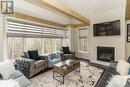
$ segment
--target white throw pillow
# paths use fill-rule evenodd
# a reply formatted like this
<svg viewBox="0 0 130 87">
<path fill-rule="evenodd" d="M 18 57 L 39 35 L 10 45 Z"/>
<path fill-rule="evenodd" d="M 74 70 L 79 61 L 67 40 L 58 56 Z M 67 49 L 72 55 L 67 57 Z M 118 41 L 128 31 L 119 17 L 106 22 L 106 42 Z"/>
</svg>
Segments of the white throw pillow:
<svg viewBox="0 0 130 87">
<path fill-rule="evenodd" d="M 0 63 L 0 72 L 2 76 L 4 79 L 8 79 L 12 78 L 13 74 L 15 71 L 15 69 L 12 61 L 8 60 L 5 61 Z"/>
<path fill-rule="evenodd" d="M 116 70 L 116 71 L 122 75 L 128 75 L 129 70 L 130 68 L 130 64 L 125 61 L 121 60 L 120 60 L 117 65 Z"/>
<path fill-rule="evenodd" d="M 0 87 L 20 87 L 19 83 L 17 81 L 13 80 L 0 80 Z"/>
<path fill-rule="evenodd" d="M 117 76 L 113 76 L 108 83 L 107 87 L 124 87 L 126 83 L 128 78 L 130 78 L 130 75 L 123 75 L 125 76 L 119 75 L 115 75 Z"/>
</svg>

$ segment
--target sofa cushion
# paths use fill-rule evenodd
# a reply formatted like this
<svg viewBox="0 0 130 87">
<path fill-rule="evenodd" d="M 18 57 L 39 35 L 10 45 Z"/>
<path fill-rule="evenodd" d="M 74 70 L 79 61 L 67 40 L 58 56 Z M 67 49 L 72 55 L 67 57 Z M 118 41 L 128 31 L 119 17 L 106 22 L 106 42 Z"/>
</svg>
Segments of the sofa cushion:
<svg viewBox="0 0 130 87">
<path fill-rule="evenodd" d="M 12 79 L 8 79 L 10 80 L 0 80 L 0 87 L 21 87 L 18 82 Z"/>
<path fill-rule="evenodd" d="M 18 82 L 20 85 L 20 87 L 26 87 L 30 85 L 31 85 L 31 83 L 25 76 L 21 76 L 21 77 L 15 79 L 17 82 L 18 80 Z"/>
<path fill-rule="evenodd" d="M 72 54 L 64 54 L 64 58 L 65 60 L 70 59 L 72 58 Z"/>
<path fill-rule="evenodd" d="M 108 82 L 112 77 L 114 75 L 120 75 L 116 70 L 115 68 L 109 67 L 104 71 L 104 72 L 101 77 L 97 83 L 95 87 L 106 87 L 107 84 L 108 86 Z"/>
<path fill-rule="evenodd" d="M 62 47 L 63 53 L 65 54 L 69 54 L 70 52 L 69 47 Z"/>
<path fill-rule="evenodd" d="M 16 70 L 13 75 L 13 79 L 19 78 L 20 77 L 24 75 L 18 70 Z"/>
<path fill-rule="evenodd" d="M 45 60 L 38 60 L 36 61 L 35 62 L 35 67 L 38 68 L 44 65 L 45 64 Z"/>
<path fill-rule="evenodd" d="M 38 50 L 30 50 L 32 51 L 28 51 L 29 57 L 30 59 L 39 60 L 40 60 L 38 53 Z"/>
<path fill-rule="evenodd" d="M 3 78 L 6 79 L 11 79 L 13 75 L 14 71 L 15 73 L 15 68 L 13 62 L 11 60 L 7 60 L 5 61 L 0 63 L 0 72 Z"/>
<path fill-rule="evenodd" d="M 53 59 L 52 61 L 54 64 L 60 62 L 60 60 L 58 59 Z"/>
</svg>

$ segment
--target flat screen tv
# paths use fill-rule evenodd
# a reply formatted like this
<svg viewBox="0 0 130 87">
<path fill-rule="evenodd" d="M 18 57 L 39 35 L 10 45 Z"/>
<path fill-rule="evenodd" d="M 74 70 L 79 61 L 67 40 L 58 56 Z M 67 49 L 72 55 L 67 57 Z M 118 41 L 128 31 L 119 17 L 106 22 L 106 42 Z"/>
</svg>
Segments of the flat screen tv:
<svg viewBox="0 0 130 87">
<path fill-rule="evenodd" d="M 93 28 L 94 26 L 94 36 L 109 36 L 116 35 L 120 35 L 120 20 L 115 20 L 117 21 L 104 22 L 105 23 L 94 24 Z"/>
</svg>

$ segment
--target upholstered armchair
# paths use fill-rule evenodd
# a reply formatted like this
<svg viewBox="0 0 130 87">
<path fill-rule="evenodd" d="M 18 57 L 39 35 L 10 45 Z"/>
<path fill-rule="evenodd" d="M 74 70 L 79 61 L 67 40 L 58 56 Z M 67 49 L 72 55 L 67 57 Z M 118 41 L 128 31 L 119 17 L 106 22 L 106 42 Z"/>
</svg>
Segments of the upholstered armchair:
<svg viewBox="0 0 130 87">
<path fill-rule="evenodd" d="M 68 59 L 75 59 L 75 52 L 70 51 L 69 48 L 70 47 L 62 47 L 62 49 L 60 53 L 59 51 L 61 58 L 61 60 L 64 61 Z"/>
<path fill-rule="evenodd" d="M 48 57 L 46 56 L 38 56 L 38 58 L 32 59 L 30 58 L 26 55 L 22 56 L 22 57 L 15 60 L 16 65 L 15 65 L 17 70 L 19 70 L 28 78 L 30 78 L 38 73 L 43 70 L 47 68 L 48 62 Z"/>
<path fill-rule="evenodd" d="M 51 68 L 52 68 L 54 64 L 61 62 L 61 58 L 59 53 L 52 53 L 48 55 L 48 67 Z"/>
</svg>

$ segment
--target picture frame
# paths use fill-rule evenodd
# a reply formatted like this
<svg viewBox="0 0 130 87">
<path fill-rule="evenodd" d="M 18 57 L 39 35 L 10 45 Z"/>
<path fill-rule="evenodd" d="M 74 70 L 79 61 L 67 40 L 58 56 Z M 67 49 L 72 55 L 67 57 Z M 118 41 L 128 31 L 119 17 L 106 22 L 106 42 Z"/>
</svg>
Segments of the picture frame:
<svg viewBox="0 0 130 87">
<path fill-rule="evenodd" d="M 130 42 L 130 24 L 127 24 L 127 42 Z"/>
</svg>

